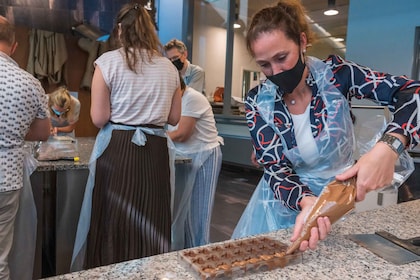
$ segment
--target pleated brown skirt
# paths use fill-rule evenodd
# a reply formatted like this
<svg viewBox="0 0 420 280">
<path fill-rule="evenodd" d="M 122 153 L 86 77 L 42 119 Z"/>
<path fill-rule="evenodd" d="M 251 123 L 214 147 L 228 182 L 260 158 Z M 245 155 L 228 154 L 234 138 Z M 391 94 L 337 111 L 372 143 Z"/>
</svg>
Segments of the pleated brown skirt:
<svg viewBox="0 0 420 280">
<path fill-rule="evenodd" d="M 138 146 L 131 142 L 134 131 L 130 130 L 126 131 L 114 130 L 109 145 L 104 152 L 98 159 L 96 165 L 95 185 L 93 190 L 91 223 L 87 241 L 86 268 L 90 268 L 163 253 L 169 251 L 171 242 L 170 181 L 169 158 L 166 138 L 147 134 L 147 141 L 145 146 Z"/>
</svg>

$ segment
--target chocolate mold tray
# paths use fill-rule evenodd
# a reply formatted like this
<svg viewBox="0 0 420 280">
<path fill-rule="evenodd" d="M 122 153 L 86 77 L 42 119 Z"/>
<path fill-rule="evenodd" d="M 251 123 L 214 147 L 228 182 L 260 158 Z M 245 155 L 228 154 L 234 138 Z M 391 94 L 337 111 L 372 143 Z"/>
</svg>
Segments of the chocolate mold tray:
<svg viewBox="0 0 420 280">
<path fill-rule="evenodd" d="M 278 268 L 282 268 L 288 265 L 294 264 L 302 262 L 302 253 L 296 253 L 289 255 L 284 255 L 288 246 L 282 242 L 266 237 L 252 237 L 250 238 L 229 241 L 219 244 L 208 245 L 204 247 L 200 247 L 183 250 L 179 252 L 179 256 L 189 269 L 193 270 L 197 274 L 199 278 L 204 280 L 217 279 L 228 279 L 258 272 L 267 271 Z"/>
</svg>

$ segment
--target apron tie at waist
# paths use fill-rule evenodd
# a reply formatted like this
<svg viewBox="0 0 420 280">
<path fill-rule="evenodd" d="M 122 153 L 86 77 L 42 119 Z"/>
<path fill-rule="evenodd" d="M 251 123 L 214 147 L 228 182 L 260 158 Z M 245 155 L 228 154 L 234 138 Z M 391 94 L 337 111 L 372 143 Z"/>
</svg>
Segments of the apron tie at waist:
<svg viewBox="0 0 420 280">
<path fill-rule="evenodd" d="M 157 131 L 155 130 L 163 130 L 163 128 L 164 127 L 151 124 L 133 125 L 129 125 L 117 123 L 110 121 L 110 124 L 112 124 L 113 129 L 118 130 L 135 130 L 135 132 L 132 138 L 131 142 L 139 146 L 144 146 L 147 140 L 145 133 L 153 135 L 160 134 L 155 132 Z"/>
</svg>

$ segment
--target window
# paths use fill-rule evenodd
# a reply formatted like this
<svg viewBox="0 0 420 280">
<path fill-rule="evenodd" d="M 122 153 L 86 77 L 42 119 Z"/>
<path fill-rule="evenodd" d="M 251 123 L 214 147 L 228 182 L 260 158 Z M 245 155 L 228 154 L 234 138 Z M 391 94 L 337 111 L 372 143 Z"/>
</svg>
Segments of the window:
<svg viewBox="0 0 420 280">
<path fill-rule="evenodd" d="M 247 50 L 245 38 L 247 25 L 254 14 L 262 8 L 274 4 L 273 0 L 261 0 L 257 1 L 245 0 L 193 0 L 194 6 L 193 12 L 187 15 L 193 17 L 192 32 L 186 36 L 192 36 L 192 52 L 191 63 L 201 66 L 206 72 L 206 94 L 209 100 L 213 102 L 213 94 L 217 88 L 224 87 L 224 96 L 223 105 L 213 103 L 213 107 L 221 106 L 223 110 L 215 110 L 215 113 L 223 113 L 223 115 L 240 115 L 242 111 L 238 107 L 243 100 L 246 91 L 258 84 L 260 80 L 265 78 Z M 341 7 L 340 16 L 327 20 L 322 16 L 318 16 L 320 7 L 311 5 L 312 1 L 306 0 L 303 5 L 308 5 L 309 16 L 308 20 L 317 38 L 307 54 L 322 58 L 333 52 L 345 56 L 345 43 L 335 41 L 337 34 L 345 35 L 347 24 L 347 13 L 348 1 Z M 233 28 L 234 23 L 239 23 L 241 27 Z M 322 21 L 325 28 L 315 22 Z M 232 27 L 228 29 L 228 23 Z"/>
</svg>

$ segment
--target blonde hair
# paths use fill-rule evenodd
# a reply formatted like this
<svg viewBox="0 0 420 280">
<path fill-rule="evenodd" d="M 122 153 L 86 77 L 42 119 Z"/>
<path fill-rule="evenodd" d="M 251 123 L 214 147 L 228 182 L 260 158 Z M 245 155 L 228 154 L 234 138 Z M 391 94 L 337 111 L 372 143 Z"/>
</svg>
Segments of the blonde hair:
<svg viewBox="0 0 420 280">
<path fill-rule="evenodd" d="M 157 55 L 161 56 L 162 46 L 157 36 L 155 26 L 147 10 L 141 5 L 137 3 L 131 3 L 123 6 L 119 12 L 116 19 L 117 25 L 120 25 L 120 33 L 119 40 L 124 50 L 128 68 L 134 72 L 136 72 L 136 66 L 139 60 L 151 62 L 152 56 Z M 141 51 L 146 50 L 146 55 Z"/>
<path fill-rule="evenodd" d="M 64 118 L 66 118 L 68 113 L 72 110 L 71 105 L 71 96 L 68 90 L 64 87 L 61 87 L 49 94 L 49 97 L 48 104 L 51 115 L 55 115 L 52 109 L 52 106 L 56 106 L 62 108 L 68 108 L 69 110 L 65 112 L 61 115 Z"/>
</svg>

